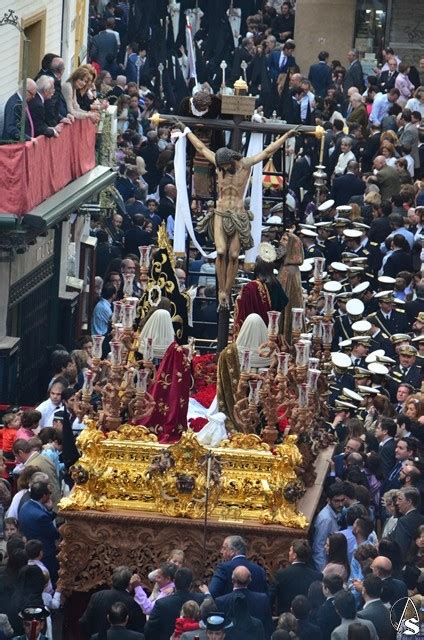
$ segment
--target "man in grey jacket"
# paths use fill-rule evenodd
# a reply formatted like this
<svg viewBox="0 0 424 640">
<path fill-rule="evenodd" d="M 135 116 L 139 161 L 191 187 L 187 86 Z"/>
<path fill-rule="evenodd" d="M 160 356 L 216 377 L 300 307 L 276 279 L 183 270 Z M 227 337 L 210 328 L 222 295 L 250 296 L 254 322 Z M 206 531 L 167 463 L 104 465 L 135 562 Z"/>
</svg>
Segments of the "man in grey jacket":
<svg viewBox="0 0 424 640">
<path fill-rule="evenodd" d="M 96 59 L 100 66 L 103 68 L 106 63 L 106 58 L 110 53 L 115 59 L 118 53 L 118 40 L 116 36 L 116 32 L 113 31 L 113 27 L 115 23 L 113 18 L 109 18 L 106 22 L 102 24 L 102 30 L 93 38 L 90 52 L 91 56 Z"/>
<path fill-rule="evenodd" d="M 379 640 L 374 624 L 368 620 L 358 618 L 356 614 L 356 606 L 353 594 L 349 591 L 341 591 L 335 595 L 334 604 L 335 608 L 341 619 L 341 624 L 335 628 L 331 635 L 331 640 L 348 640 L 349 626 L 354 622 L 367 626 L 370 632 L 370 640 Z"/>
<path fill-rule="evenodd" d="M 372 575 L 367 575 L 363 581 L 362 596 L 365 602 L 363 609 L 357 613 L 357 617 L 362 620 L 370 620 L 374 625 L 379 638 L 383 638 L 386 640 L 393 640 L 396 634 L 390 620 L 390 616 L 389 609 L 383 603 L 381 599 L 382 581 L 379 577 Z"/>
</svg>

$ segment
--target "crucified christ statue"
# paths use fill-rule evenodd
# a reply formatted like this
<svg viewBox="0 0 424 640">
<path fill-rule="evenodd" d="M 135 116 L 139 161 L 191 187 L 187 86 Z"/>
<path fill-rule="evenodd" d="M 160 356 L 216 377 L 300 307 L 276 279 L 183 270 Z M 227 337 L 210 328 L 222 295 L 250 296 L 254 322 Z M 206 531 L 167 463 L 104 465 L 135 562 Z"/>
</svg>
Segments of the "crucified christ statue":
<svg viewBox="0 0 424 640">
<path fill-rule="evenodd" d="M 231 291 L 238 269 L 238 261 L 241 249 L 247 250 L 253 247 L 253 240 L 251 234 L 251 221 L 253 217 L 252 213 L 246 210 L 244 204 L 244 195 L 250 178 L 252 166 L 273 156 L 276 151 L 282 147 L 287 139 L 297 133 L 296 128 L 284 134 L 258 154 L 245 158 L 241 154 L 226 147 L 219 149 L 215 152 L 211 151 L 206 145 L 181 123 L 177 122 L 174 127 L 188 133 L 187 137 L 196 149 L 200 153 L 212 164 L 217 168 L 218 197 L 215 210 L 205 216 L 198 225 L 197 229 L 201 232 L 207 231 L 215 244 L 217 253 L 216 266 L 219 292 L 218 297 L 220 307 L 229 308 Z"/>
</svg>

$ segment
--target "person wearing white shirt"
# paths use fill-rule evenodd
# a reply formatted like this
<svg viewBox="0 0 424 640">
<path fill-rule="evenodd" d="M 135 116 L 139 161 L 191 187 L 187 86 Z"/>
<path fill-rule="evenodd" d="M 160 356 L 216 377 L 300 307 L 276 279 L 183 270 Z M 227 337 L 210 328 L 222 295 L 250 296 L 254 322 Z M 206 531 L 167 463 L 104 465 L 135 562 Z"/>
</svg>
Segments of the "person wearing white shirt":
<svg viewBox="0 0 424 640">
<path fill-rule="evenodd" d="M 36 410 L 40 412 L 42 416 L 39 425 L 40 428 L 53 426 L 53 418 L 55 411 L 63 407 L 61 400 L 61 396 L 65 386 L 60 382 L 55 382 L 50 386 L 49 398 L 36 407 Z"/>
<path fill-rule="evenodd" d="M 338 159 L 334 172 L 335 176 L 343 175 L 345 173 L 348 163 L 353 160 L 356 160 L 355 156 L 351 150 L 352 146 L 352 139 L 349 137 L 343 137 L 341 143 L 341 152 Z"/>
</svg>

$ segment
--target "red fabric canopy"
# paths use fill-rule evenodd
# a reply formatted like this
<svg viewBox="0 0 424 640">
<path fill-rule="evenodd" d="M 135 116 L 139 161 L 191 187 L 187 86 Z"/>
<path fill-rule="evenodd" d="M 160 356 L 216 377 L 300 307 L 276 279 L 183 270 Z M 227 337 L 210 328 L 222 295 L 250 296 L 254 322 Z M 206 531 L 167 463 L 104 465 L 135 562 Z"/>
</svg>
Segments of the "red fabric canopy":
<svg viewBox="0 0 424 640">
<path fill-rule="evenodd" d="M 95 167 L 95 145 L 96 127 L 90 120 L 77 120 L 70 125 L 65 125 L 59 137 L 55 138 L 38 137 L 35 142 L 18 143 L 0 146 L 0 213 L 23 215 L 28 212 L 71 182 Z"/>
</svg>

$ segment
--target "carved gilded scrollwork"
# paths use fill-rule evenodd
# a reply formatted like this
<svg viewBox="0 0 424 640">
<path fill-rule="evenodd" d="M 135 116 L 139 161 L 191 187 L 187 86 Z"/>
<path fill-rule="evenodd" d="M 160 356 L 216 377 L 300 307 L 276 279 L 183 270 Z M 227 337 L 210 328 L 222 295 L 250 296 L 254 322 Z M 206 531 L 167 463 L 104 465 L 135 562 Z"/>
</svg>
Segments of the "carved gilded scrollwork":
<svg viewBox="0 0 424 640">
<path fill-rule="evenodd" d="M 221 448 L 232 449 L 240 449 L 258 451 L 271 451 L 270 446 L 262 441 L 260 437 L 254 434 L 233 433 L 230 439 L 222 441 L 220 445 Z"/>
<path fill-rule="evenodd" d="M 210 476 L 208 514 L 222 521 L 251 521 L 304 528 L 308 524 L 303 515 L 298 513 L 295 499 L 302 496 L 303 485 L 297 482 L 296 469 L 301 466 L 302 456 L 296 444 L 297 436 L 291 435 L 286 438 L 285 443 L 272 449 L 255 434 L 234 434 L 218 448 L 208 450 L 201 445 L 191 430 L 186 431 L 176 445 L 162 445 L 145 427 L 124 424 L 118 432 L 109 433 L 108 439 L 96 427 L 95 421 L 86 419 L 87 426 L 77 441 L 83 455 L 74 471 L 76 485 L 70 496 L 61 501 L 60 508 L 65 510 L 108 509 L 135 509 L 148 514 L 153 512 L 175 517 L 202 518 L 205 512 L 208 460 L 210 460 Z"/>
</svg>

